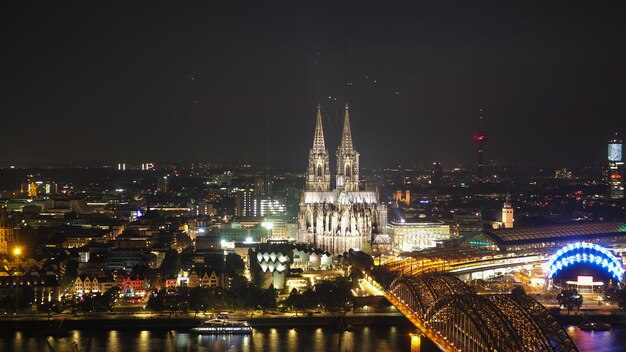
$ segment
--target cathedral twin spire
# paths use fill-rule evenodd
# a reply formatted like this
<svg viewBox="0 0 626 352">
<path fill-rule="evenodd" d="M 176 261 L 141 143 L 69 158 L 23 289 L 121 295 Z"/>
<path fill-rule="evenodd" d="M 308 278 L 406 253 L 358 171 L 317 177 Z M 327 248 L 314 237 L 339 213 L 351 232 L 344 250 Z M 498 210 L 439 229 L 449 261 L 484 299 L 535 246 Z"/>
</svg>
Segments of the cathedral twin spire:
<svg viewBox="0 0 626 352">
<path fill-rule="evenodd" d="M 353 150 L 352 138 L 350 125 L 349 112 L 349 107 L 347 103 L 346 102 L 345 109 L 344 120 L 341 144 L 340 148 L 343 150 Z"/>
<path fill-rule="evenodd" d="M 326 150 L 322 122 L 321 107 L 319 103 L 317 106 L 317 112 L 315 132 L 313 144 L 313 149 L 317 151 L 322 151 Z"/>
<path fill-rule="evenodd" d="M 359 191 L 359 154 L 354 150 L 352 140 L 349 116 L 349 108 L 347 103 L 345 107 L 344 121 L 341 142 L 336 154 L 337 158 L 337 165 L 336 188 L 340 190 L 351 191 Z M 309 165 L 307 169 L 306 182 L 306 191 L 330 191 L 330 176 L 328 150 L 326 149 L 322 123 L 321 108 L 318 103 L 317 108 L 316 124 L 313 145 L 309 154 Z"/>
<path fill-rule="evenodd" d="M 354 150 L 352 139 L 349 115 L 349 107 L 347 103 L 345 107 L 344 122 L 341 143 L 336 153 L 337 161 L 337 168 L 336 185 L 337 189 L 344 190 L 350 192 L 359 191 L 359 153 Z"/>
<path fill-rule="evenodd" d="M 318 103 L 317 110 L 317 114 L 315 131 L 313 145 L 309 153 L 309 163 L 306 174 L 306 191 L 330 191 L 330 178 L 329 155 L 325 145 L 320 105 Z"/>
</svg>

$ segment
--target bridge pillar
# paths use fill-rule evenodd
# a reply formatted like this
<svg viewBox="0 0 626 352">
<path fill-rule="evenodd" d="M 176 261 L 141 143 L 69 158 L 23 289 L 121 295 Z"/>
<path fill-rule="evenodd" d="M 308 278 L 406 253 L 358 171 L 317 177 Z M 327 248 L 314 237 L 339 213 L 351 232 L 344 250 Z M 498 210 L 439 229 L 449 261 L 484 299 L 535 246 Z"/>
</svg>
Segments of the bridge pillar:
<svg viewBox="0 0 626 352">
<path fill-rule="evenodd" d="M 461 274 L 459 277 L 459 279 L 465 282 L 468 282 L 472 280 L 472 275 L 470 274 Z"/>
<path fill-rule="evenodd" d="M 420 333 L 412 333 L 410 334 L 411 338 L 410 352 L 421 352 L 421 344 L 422 334 Z"/>
</svg>

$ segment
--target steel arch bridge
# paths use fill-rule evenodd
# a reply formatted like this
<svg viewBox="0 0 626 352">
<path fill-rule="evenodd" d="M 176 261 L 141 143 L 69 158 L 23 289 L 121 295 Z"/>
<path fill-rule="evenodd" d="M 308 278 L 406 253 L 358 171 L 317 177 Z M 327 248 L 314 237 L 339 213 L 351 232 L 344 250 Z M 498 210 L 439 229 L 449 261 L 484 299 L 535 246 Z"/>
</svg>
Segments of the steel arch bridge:
<svg viewBox="0 0 626 352">
<path fill-rule="evenodd" d="M 458 351 L 578 351 L 571 339 L 545 308 L 537 301 L 526 295 L 479 295 L 469 286 L 456 277 L 449 274 L 431 273 L 412 277 L 402 276 L 395 279 L 388 288 L 387 292 L 391 302 L 428 337 L 443 350 Z"/>
</svg>

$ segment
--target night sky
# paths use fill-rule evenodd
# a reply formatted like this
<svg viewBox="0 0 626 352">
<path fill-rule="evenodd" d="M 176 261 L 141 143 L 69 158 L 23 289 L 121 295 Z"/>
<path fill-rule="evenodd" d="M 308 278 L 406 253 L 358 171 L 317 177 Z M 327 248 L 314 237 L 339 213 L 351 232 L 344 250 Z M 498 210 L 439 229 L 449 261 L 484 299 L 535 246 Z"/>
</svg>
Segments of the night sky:
<svg viewBox="0 0 626 352">
<path fill-rule="evenodd" d="M 491 1 L 364 3 L 301 1 L 284 2 L 260 1 L 243 6 L 230 1 L 112 2 L 2 1 L 0 13 L 0 163 L 187 161 L 250 162 L 280 167 L 304 170 L 313 135 L 316 102 L 322 103 L 328 145 L 334 157 L 344 102 L 349 101 L 354 141 L 364 166 L 425 165 L 437 159 L 447 168 L 475 162 L 472 134 L 483 128 L 488 137 L 485 157 L 506 164 L 598 163 L 606 159 L 606 140 L 614 130 L 626 132 L 626 8 L 623 1 Z M 483 126 L 479 126 L 479 108 L 485 107 Z"/>
</svg>

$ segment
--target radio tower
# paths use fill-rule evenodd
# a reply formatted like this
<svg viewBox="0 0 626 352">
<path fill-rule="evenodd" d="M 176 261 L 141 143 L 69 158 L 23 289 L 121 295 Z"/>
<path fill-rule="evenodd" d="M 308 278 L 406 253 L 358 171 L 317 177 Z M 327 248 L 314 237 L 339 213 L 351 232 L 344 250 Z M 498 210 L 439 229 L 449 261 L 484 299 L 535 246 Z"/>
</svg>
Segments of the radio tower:
<svg viewBox="0 0 626 352">
<path fill-rule="evenodd" d="M 487 138 L 483 131 L 481 129 L 473 138 L 475 143 L 477 144 L 478 150 L 478 175 L 477 177 L 479 182 L 483 180 L 483 165 L 484 167 L 483 160 L 483 144 Z M 484 119 L 483 110 L 481 107 L 480 112 L 480 124 L 481 126 Z"/>
</svg>

